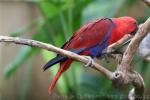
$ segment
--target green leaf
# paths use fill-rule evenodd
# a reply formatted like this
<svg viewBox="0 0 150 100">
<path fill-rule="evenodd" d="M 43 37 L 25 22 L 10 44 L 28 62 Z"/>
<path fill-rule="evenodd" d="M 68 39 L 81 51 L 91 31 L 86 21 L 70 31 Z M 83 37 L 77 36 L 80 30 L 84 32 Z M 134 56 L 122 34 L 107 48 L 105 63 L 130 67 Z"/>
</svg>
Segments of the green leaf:
<svg viewBox="0 0 150 100">
<path fill-rule="evenodd" d="M 43 1 L 45 2 L 42 1 L 40 2 L 39 3 L 39 7 L 40 5 L 42 12 L 43 10 L 44 15 L 45 13 L 47 17 L 50 18 L 54 17 L 58 12 L 57 8 L 58 7 L 53 4 L 47 1 Z"/>
<path fill-rule="evenodd" d="M 78 84 L 78 93 L 81 94 L 91 94 L 96 95 L 102 92 L 100 91 L 103 91 L 104 94 L 106 90 L 109 90 L 111 85 L 109 80 L 108 80 L 104 77 L 99 75 L 99 73 L 92 72 L 88 71 L 83 71 L 81 76 L 80 81 Z M 104 88 L 99 88 L 102 87 Z"/>
<path fill-rule="evenodd" d="M 25 46 L 23 47 L 22 47 L 20 51 L 18 53 L 15 59 L 10 63 L 9 64 L 9 65 L 4 68 L 4 75 L 7 79 L 8 78 L 12 75 L 13 75 L 14 71 L 15 73 L 16 71 L 27 58 L 31 56 L 29 55 L 31 55 L 33 51 L 31 47 Z"/>
<path fill-rule="evenodd" d="M 29 24 L 17 29 L 17 30 L 9 34 L 14 37 L 22 35 L 26 32 L 28 32 L 34 28 L 36 25 L 38 29 L 40 26 L 41 28 L 41 24 L 42 25 L 45 23 L 43 19 L 41 18 L 37 18 L 39 19 L 36 19 L 32 21 L 31 20 L 31 24 L 30 22 Z"/>
<path fill-rule="evenodd" d="M 32 67 L 33 63 L 33 57 L 30 58 L 32 59 L 28 59 L 27 64 L 24 75 L 22 76 L 24 76 L 23 79 L 22 91 L 21 100 L 27 100 L 28 95 L 30 90 L 30 84 L 32 72 L 32 69 L 33 65 Z"/>
</svg>

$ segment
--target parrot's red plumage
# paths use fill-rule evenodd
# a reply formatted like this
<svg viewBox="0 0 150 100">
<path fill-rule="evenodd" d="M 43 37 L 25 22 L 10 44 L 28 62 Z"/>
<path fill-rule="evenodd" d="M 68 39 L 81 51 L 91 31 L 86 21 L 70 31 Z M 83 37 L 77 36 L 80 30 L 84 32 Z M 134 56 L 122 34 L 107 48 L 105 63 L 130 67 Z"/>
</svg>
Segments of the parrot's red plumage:
<svg viewBox="0 0 150 100">
<path fill-rule="evenodd" d="M 134 18 L 130 17 L 121 17 L 119 18 L 104 18 L 95 20 L 88 23 L 83 26 L 73 34 L 73 36 L 64 44 L 62 48 L 66 50 L 69 50 L 78 54 L 90 56 L 93 58 L 101 55 L 102 52 L 106 47 L 122 38 L 125 34 L 131 34 L 137 29 L 138 25 L 137 21 Z M 62 55 L 58 55 L 57 57 L 51 60 L 44 66 L 44 70 L 55 64 L 60 62 L 60 67 L 50 86 L 49 90 L 49 94 L 52 91 L 57 81 L 62 73 L 68 69 L 73 60 L 71 59 L 69 59 Z"/>
</svg>

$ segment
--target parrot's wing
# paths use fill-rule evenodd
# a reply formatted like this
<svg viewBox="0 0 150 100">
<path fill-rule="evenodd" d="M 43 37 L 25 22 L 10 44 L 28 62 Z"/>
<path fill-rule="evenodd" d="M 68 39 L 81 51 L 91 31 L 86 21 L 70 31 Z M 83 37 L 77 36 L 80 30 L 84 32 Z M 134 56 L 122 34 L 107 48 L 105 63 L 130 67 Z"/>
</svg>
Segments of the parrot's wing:
<svg viewBox="0 0 150 100">
<path fill-rule="evenodd" d="M 60 62 L 64 61 L 68 59 L 69 58 L 63 55 L 58 55 L 58 56 L 52 59 L 43 67 L 44 71 L 50 67 Z M 81 48 L 79 49 L 70 49 L 69 51 L 79 54 L 83 51 L 85 50 L 85 48 Z"/>
<path fill-rule="evenodd" d="M 106 36 L 107 34 L 108 36 L 108 37 L 111 35 L 106 33 L 110 33 L 110 32 L 115 25 L 111 19 L 107 18 L 101 18 L 103 19 L 99 19 L 92 21 L 91 21 L 88 23 L 84 25 L 78 30 L 75 32 L 74 33 L 72 37 L 62 46 L 62 49 L 66 49 L 67 50 L 73 48 L 86 48 L 84 47 L 88 48 L 99 43 L 101 44 L 104 40 Z"/>
<path fill-rule="evenodd" d="M 110 34 L 107 34 L 112 30 L 109 30 L 113 28 L 110 28 L 114 26 L 114 23 L 113 25 L 112 20 L 108 18 L 104 18 L 106 19 L 100 19 L 93 21 L 92 21 L 87 24 L 86 24 L 83 26 L 73 34 L 73 35 L 62 47 L 62 49 L 69 50 L 78 54 L 79 54 L 85 50 L 87 50 L 89 48 L 91 49 L 90 52 L 91 50 L 94 54 L 95 47 L 94 45 L 96 45 L 100 43 L 100 44 L 104 44 L 102 43 L 107 41 L 104 40 L 108 40 L 104 38 L 109 37 Z M 63 56 L 58 54 L 55 58 L 51 60 L 44 66 L 44 70 L 45 70 L 51 66 L 62 61 L 67 59 L 67 57 Z M 94 48 L 94 51 L 93 49 L 91 48 Z"/>
</svg>

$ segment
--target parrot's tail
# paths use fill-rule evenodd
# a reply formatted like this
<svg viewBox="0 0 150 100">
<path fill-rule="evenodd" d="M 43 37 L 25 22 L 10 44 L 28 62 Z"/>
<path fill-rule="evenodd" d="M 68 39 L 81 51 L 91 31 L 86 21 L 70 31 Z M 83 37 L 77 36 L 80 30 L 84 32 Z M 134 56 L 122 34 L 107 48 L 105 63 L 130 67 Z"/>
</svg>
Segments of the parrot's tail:
<svg viewBox="0 0 150 100">
<path fill-rule="evenodd" d="M 52 59 L 43 67 L 44 71 L 51 67 L 52 66 L 60 62 L 63 62 L 67 60 L 68 58 L 66 56 L 62 55 L 58 55 L 58 56 Z M 85 48 L 80 48 L 78 49 L 70 49 L 69 51 L 79 54 L 85 50 L 87 49 Z"/>
<path fill-rule="evenodd" d="M 59 78 L 62 73 L 67 70 L 72 62 L 72 60 L 68 59 L 70 60 L 67 60 L 64 62 L 60 64 L 60 67 L 58 71 L 51 84 L 50 85 L 48 93 L 49 91 L 49 95 L 53 90 L 53 89 L 55 86 L 55 85 Z"/>
</svg>

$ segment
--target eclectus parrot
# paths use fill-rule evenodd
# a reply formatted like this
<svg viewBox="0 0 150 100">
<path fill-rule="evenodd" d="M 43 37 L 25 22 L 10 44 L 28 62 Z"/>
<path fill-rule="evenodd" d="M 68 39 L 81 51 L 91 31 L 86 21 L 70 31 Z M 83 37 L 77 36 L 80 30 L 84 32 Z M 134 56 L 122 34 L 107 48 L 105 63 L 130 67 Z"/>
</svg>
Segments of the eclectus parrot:
<svg viewBox="0 0 150 100">
<path fill-rule="evenodd" d="M 82 55 L 89 56 L 92 58 L 94 58 L 100 56 L 101 56 L 103 50 L 113 43 L 116 42 L 122 38 L 125 34 L 129 34 L 134 35 L 138 27 L 138 23 L 137 22 L 134 18 L 130 17 L 121 17 L 119 18 L 103 18 L 88 22 L 88 23 L 84 25 L 74 33 L 72 37 L 62 46 L 62 49 L 68 50 L 75 53 Z M 53 89 L 55 85 L 61 74 L 67 70 L 71 64 L 73 60 L 74 59 L 70 59 L 65 56 L 58 54 L 56 57 L 51 60 L 44 66 L 44 71 L 55 64 L 60 63 L 60 67 L 49 88 L 49 93 L 52 92 Z"/>
</svg>

